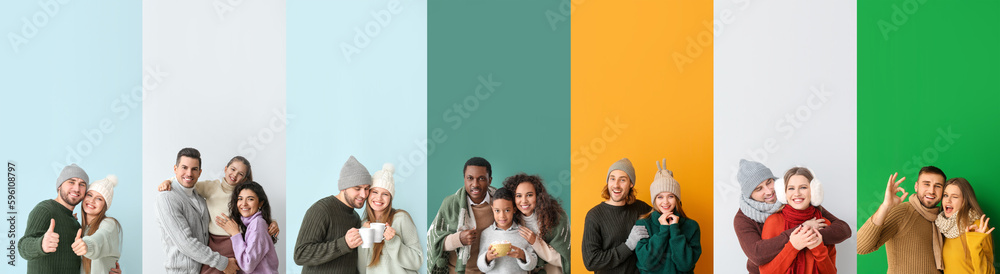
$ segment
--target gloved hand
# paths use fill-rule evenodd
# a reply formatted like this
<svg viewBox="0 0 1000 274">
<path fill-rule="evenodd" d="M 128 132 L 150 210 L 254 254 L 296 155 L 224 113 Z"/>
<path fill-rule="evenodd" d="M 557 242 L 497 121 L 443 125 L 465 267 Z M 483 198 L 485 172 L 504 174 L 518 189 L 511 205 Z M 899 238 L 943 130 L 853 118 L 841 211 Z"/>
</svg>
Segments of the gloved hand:
<svg viewBox="0 0 1000 274">
<path fill-rule="evenodd" d="M 625 243 L 629 249 L 634 251 L 638 242 L 642 239 L 649 238 L 648 232 L 644 226 L 634 225 Z"/>
</svg>

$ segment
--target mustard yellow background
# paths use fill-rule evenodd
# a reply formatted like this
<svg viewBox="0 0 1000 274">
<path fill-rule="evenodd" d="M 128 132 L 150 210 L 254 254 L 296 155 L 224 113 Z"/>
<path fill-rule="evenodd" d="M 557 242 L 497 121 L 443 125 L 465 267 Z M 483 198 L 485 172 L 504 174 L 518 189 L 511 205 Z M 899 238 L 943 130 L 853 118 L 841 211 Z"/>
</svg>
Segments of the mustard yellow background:
<svg viewBox="0 0 1000 274">
<path fill-rule="evenodd" d="M 713 135 L 713 88 L 712 29 L 712 1 L 586 1 L 573 6 L 572 19 L 571 127 L 572 223 L 572 268 L 574 272 L 585 272 L 580 249 L 585 217 L 590 208 L 603 201 L 600 192 L 606 181 L 607 168 L 617 160 L 626 156 L 635 164 L 637 198 L 650 203 L 649 185 L 656 170 L 655 161 L 665 158 L 667 165 L 681 185 L 681 199 L 685 212 L 700 225 L 703 252 L 695 269 L 695 273 L 711 273 L 713 269 L 713 201 L 712 197 Z"/>
</svg>

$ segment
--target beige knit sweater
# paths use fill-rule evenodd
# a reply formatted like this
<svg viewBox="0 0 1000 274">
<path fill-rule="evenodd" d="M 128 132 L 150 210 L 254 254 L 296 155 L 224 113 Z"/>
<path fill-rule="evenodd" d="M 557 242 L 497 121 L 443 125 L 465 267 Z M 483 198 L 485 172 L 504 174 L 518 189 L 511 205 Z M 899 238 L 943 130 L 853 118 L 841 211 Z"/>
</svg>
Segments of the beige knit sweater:
<svg viewBox="0 0 1000 274">
<path fill-rule="evenodd" d="M 934 223 L 926 220 L 908 202 L 904 202 L 891 208 L 882 225 L 875 225 L 870 217 L 858 231 L 857 244 L 857 254 L 866 254 L 876 251 L 884 244 L 886 248 L 888 267 L 887 273 L 941 273 L 936 269 L 933 248 L 933 238 L 942 236 L 933 234 Z"/>
</svg>

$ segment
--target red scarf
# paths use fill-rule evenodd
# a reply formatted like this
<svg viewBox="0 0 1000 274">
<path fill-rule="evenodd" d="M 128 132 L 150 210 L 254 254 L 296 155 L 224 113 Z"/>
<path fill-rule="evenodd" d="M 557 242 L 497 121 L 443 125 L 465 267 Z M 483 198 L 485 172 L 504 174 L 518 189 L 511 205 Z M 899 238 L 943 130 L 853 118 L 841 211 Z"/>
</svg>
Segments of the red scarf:
<svg viewBox="0 0 1000 274">
<path fill-rule="evenodd" d="M 814 218 L 820 219 L 822 216 L 821 212 L 816 206 L 810 206 L 803 210 L 794 209 L 791 205 L 785 205 L 781 211 L 781 213 L 785 220 L 784 225 L 785 230 L 794 228 L 800 225 L 805 221 Z M 793 274 L 806 273 L 806 252 L 808 252 L 808 248 L 804 248 L 798 252 L 794 261 L 786 273 Z M 810 272 L 814 273 L 818 273 L 818 270 L 814 264 L 814 269 Z"/>
</svg>

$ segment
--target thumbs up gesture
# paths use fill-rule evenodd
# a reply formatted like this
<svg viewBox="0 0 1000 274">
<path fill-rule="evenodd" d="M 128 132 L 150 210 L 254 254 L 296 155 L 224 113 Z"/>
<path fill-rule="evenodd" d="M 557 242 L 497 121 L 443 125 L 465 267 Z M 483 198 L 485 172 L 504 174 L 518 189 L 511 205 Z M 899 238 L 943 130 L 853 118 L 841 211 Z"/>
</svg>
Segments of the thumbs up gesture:
<svg viewBox="0 0 1000 274">
<path fill-rule="evenodd" d="M 51 253 L 56 251 L 58 245 L 59 239 L 59 235 L 54 232 L 54 227 L 55 223 L 54 219 L 50 219 L 50 225 L 48 229 L 43 236 L 41 243 L 42 251 L 45 253 Z"/>
<path fill-rule="evenodd" d="M 79 256 L 82 256 L 87 253 L 87 246 L 85 242 L 83 242 L 81 238 L 82 234 L 82 229 L 79 229 L 76 237 L 72 245 L 72 248 L 75 254 Z"/>
</svg>

